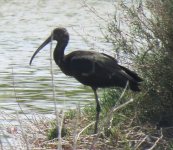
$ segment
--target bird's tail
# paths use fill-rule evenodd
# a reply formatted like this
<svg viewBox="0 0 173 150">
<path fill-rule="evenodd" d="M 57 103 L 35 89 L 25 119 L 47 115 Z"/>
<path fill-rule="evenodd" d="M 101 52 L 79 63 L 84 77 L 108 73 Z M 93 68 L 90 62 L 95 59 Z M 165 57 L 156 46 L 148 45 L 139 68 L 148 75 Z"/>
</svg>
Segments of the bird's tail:
<svg viewBox="0 0 173 150">
<path fill-rule="evenodd" d="M 137 92 L 141 91 L 139 88 L 139 83 L 135 82 L 130 82 L 129 84 L 130 88 L 132 91 Z"/>
<path fill-rule="evenodd" d="M 137 82 L 142 82 L 144 80 L 137 75 L 139 74 L 137 74 L 133 71 L 132 71 L 125 67 L 119 65 L 123 70 Z"/>
</svg>

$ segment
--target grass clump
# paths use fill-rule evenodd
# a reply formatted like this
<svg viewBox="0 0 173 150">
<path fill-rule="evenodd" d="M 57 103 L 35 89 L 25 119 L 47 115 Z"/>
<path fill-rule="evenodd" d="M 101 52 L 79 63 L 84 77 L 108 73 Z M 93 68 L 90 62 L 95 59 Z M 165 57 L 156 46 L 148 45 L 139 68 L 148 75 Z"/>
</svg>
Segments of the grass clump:
<svg viewBox="0 0 173 150">
<path fill-rule="evenodd" d="M 48 131 L 47 136 L 48 140 L 51 140 L 57 138 L 59 133 L 58 130 L 57 126 L 55 121 L 54 120 L 51 124 L 51 126 Z M 67 136 L 68 134 L 68 129 L 64 127 L 62 127 L 61 132 L 61 137 Z"/>
</svg>

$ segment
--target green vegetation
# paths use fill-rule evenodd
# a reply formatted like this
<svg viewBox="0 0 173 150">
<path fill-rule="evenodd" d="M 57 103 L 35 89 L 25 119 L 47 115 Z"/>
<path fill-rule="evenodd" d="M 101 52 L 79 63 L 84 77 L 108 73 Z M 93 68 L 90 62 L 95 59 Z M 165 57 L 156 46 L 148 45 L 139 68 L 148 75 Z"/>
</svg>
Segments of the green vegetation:
<svg viewBox="0 0 173 150">
<path fill-rule="evenodd" d="M 155 123 L 162 121 L 169 121 L 169 124 L 172 124 L 173 102 L 173 79 L 172 81 L 173 73 L 173 61 L 172 57 L 173 49 L 173 8 L 173 1 L 169 0 L 160 1 L 154 0 L 149 0 L 137 2 L 133 4 L 126 3 L 122 0 L 119 5 L 123 14 L 121 14 L 121 18 L 115 17 L 114 21 L 109 24 L 109 28 L 110 35 L 106 37 L 108 41 L 113 43 L 115 47 L 117 55 L 128 57 L 130 61 L 135 67 L 140 73 L 144 80 L 142 87 L 142 95 L 138 101 L 138 105 L 137 110 L 143 121 L 149 121 Z M 120 26 L 121 24 L 128 27 L 127 31 Z"/>
<path fill-rule="evenodd" d="M 59 134 L 58 129 L 56 125 L 56 122 L 52 122 L 51 125 L 50 129 L 49 130 L 47 136 L 49 141 L 50 140 L 51 140 L 58 137 L 58 132 Z M 64 128 L 64 126 L 61 130 L 61 137 L 67 136 L 68 134 L 68 133 L 67 130 L 68 132 L 67 128 Z"/>
</svg>

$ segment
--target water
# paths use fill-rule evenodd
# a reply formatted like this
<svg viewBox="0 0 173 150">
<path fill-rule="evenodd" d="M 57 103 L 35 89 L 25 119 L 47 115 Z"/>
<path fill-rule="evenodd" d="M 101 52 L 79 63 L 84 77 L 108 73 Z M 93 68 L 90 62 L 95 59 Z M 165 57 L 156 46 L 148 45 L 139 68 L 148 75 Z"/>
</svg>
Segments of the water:
<svg viewBox="0 0 173 150">
<path fill-rule="evenodd" d="M 105 28 L 106 24 L 106 19 L 108 19 L 108 15 L 113 13 L 113 4 L 111 0 L 88 0 L 85 5 L 83 0 L 73 0 L 69 1 L 59 0 L 38 0 L 34 1 L 24 0 L 0 0 L 0 57 L 1 62 L 0 69 L 0 110 L 12 114 L 17 111 L 21 112 L 20 106 L 25 113 L 36 112 L 49 114 L 54 112 L 54 107 L 50 68 L 50 54 L 49 50 L 50 46 L 48 46 L 41 51 L 34 60 L 32 66 L 29 66 L 29 62 L 30 58 L 38 46 L 48 37 L 54 27 L 62 26 L 67 28 L 70 34 L 70 41 L 66 53 L 79 49 L 88 50 L 97 49 L 97 51 L 103 51 L 110 48 L 110 44 L 102 42 L 102 35 L 99 29 L 100 25 Z M 74 107 L 76 104 L 85 105 L 94 98 L 91 89 L 82 85 L 72 78 L 65 76 L 53 62 L 53 66 L 56 92 L 57 107 L 67 109 Z M 99 16 L 93 14 L 92 10 L 96 10 Z M 86 4 L 93 9 L 91 10 L 87 9 Z"/>
</svg>

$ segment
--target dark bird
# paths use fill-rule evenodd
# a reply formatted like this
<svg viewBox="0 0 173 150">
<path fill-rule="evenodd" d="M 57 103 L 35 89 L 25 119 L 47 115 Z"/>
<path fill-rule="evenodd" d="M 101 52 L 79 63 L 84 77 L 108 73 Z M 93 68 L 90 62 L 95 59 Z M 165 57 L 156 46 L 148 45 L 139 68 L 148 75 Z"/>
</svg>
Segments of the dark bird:
<svg viewBox="0 0 173 150">
<path fill-rule="evenodd" d="M 69 39 L 69 35 L 68 31 L 64 28 L 55 28 L 51 34 L 41 45 L 35 52 L 32 57 L 30 61 L 30 66 L 31 64 L 33 59 L 38 52 L 46 45 L 52 41 L 50 40 L 56 40 L 57 44 L 54 51 L 53 56 L 56 63 L 65 75 L 72 76 L 76 79 L 81 83 L 85 85 L 90 86 L 94 92 L 96 103 L 96 119 L 95 128 L 94 132 L 97 133 L 98 127 L 99 115 L 101 110 L 98 98 L 97 91 L 98 88 L 111 87 L 115 86 L 124 88 L 128 81 L 129 85 L 129 86 L 132 91 L 140 91 L 139 86 L 139 82 L 143 81 L 142 80 L 136 73 L 118 64 L 116 59 L 106 54 L 90 51 L 74 51 L 67 55 L 64 55 L 64 51 L 68 43 Z"/>
</svg>

